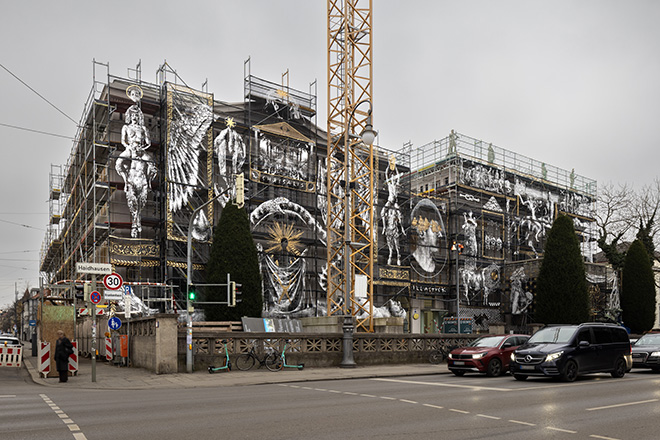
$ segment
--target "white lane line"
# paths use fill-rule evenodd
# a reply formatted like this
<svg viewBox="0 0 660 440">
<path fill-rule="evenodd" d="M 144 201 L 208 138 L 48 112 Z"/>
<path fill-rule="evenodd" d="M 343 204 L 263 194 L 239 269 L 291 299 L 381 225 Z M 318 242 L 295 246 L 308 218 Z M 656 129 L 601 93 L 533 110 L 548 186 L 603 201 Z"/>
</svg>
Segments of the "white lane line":
<svg viewBox="0 0 660 440">
<path fill-rule="evenodd" d="M 360 394 L 360 396 L 374 398 L 378 397 L 377 396 L 369 394 Z"/>
<path fill-rule="evenodd" d="M 450 411 L 463 414 L 471 414 L 469 413 L 471 412 L 462 410 L 456 409 L 449 409 L 449 411 Z"/>
<path fill-rule="evenodd" d="M 62 421 L 72 433 L 75 440 L 87 440 L 86 436 L 80 431 L 80 427 L 76 424 L 73 421 L 70 417 L 56 405 L 44 394 L 40 394 L 40 396 L 44 401 Z"/>
<path fill-rule="evenodd" d="M 341 393 L 341 391 L 335 390 L 327 390 L 331 393 Z"/>
<path fill-rule="evenodd" d="M 410 400 L 404 399 L 397 399 L 401 402 L 413 404 L 418 404 L 418 402 Z"/>
<path fill-rule="evenodd" d="M 509 422 L 523 425 L 530 426 L 536 426 L 536 424 L 521 421 L 513 420 L 512 420 L 510 418 Z"/>
<path fill-rule="evenodd" d="M 15 395 L 0 395 L 0 398 L 14 398 L 17 396 Z"/>
<path fill-rule="evenodd" d="M 499 417 L 493 416 L 482 414 L 478 414 L 475 416 L 479 417 L 491 419 L 496 420 L 501 420 L 501 418 Z"/>
<path fill-rule="evenodd" d="M 428 382 L 406 380 L 383 378 L 374 378 L 369 380 L 391 382 L 409 384 L 428 386 L 448 387 L 455 388 L 471 389 L 477 391 L 486 391 L 509 392 L 514 391 L 513 389 L 505 388 L 488 387 L 468 385 Z"/>
<path fill-rule="evenodd" d="M 612 405 L 599 407 L 589 408 L 585 409 L 588 411 L 593 411 L 607 409 L 622 407 L 627 406 L 643 404 L 656 402 L 660 399 L 650 399 L 650 400 L 631 402 Z"/>
<path fill-rule="evenodd" d="M 616 438 L 602 436 L 596 435 L 590 435 L 591 438 L 594 438 L 604 440 L 620 440 Z"/>
<path fill-rule="evenodd" d="M 396 400 L 396 398 L 385 396 L 380 396 L 381 399 L 388 400 Z"/>
<path fill-rule="evenodd" d="M 553 427 L 548 426 L 547 429 L 560 432 L 567 433 L 575 434 L 578 432 L 576 431 L 570 430 Z"/>
<path fill-rule="evenodd" d="M 328 391 L 327 389 L 315 388 L 313 389 L 316 391 L 324 391 L 322 392 Z"/>
<path fill-rule="evenodd" d="M 344 394 L 357 396 L 359 394 L 357 393 L 345 391 L 342 393 Z"/>
<path fill-rule="evenodd" d="M 423 404 L 423 406 L 424 406 L 437 409 L 444 409 L 444 407 L 436 405 L 430 404 Z"/>
</svg>

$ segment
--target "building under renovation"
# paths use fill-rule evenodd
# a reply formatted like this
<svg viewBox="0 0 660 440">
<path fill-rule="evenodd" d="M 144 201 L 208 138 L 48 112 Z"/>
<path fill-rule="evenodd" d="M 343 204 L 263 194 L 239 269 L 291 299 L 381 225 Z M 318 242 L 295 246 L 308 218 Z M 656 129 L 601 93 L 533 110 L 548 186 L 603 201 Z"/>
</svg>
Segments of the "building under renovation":
<svg viewBox="0 0 660 440">
<path fill-rule="evenodd" d="M 327 231 L 341 221 L 329 211 L 328 192 L 327 141 L 325 131 L 318 127 L 315 82 L 305 92 L 289 87 L 287 74 L 277 84 L 251 75 L 248 61 L 245 66 L 243 103 L 225 103 L 203 87 L 191 87 L 165 62 L 158 71 L 156 84 L 142 80 L 139 66 L 123 78 L 110 75 L 109 67 L 95 62 L 93 84 L 67 164 L 51 167 L 50 218 L 41 256 L 41 271 L 44 282 L 65 297 L 73 298 L 72 285 L 87 276 L 76 272 L 76 262 L 110 263 L 120 273 L 134 298 L 130 306 L 139 313 L 184 311 L 187 276 L 187 238 L 192 237 L 192 282 L 203 283 L 213 229 L 224 206 L 235 199 L 237 174 L 245 178 L 245 203 L 259 257 L 263 289 L 264 317 L 291 318 L 326 315 L 333 306 L 327 295 Z M 362 187 L 371 191 L 370 197 L 357 197 L 352 209 L 363 213 L 360 200 L 373 200 L 373 218 L 364 217 L 365 226 L 373 220 L 373 308 L 370 316 L 404 316 L 406 329 L 413 332 L 436 332 L 445 316 L 472 318 L 476 326 L 503 320 L 511 326 L 525 326 L 533 309 L 534 280 L 548 230 L 556 216 L 563 213 L 573 217 L 586 261 L 592 257 L 596 182 L 454 132 L 447 137 L 420 147 L 407 146 L 397 151 L 376 147 L 373 162 L 376 179 Z M 616 308 L 616 281 L 602 266 L 590 266 L 589 274 L 598 308 Z"/>
</svg>

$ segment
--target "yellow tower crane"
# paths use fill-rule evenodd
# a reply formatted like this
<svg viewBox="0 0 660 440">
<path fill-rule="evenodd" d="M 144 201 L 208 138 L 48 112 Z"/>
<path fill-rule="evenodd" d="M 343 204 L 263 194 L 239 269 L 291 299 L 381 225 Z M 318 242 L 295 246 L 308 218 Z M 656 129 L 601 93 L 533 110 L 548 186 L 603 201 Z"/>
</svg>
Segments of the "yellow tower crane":
<svg viewBox="0 0 660 440">
<path fill-rule="evenodd" d="M 328 315 L 342 315 L 355 317 L 357 329 L 370 332 L 374 331 L 373 320 L 373 274 L 375 230 L 374 157 L 373 141 L 375 136 L 371 126 L 372 108 L 372 0 L 327 0 L 328 38 L 328 75 L 327 112 L 328 116 L 327 191 L 327 305 Z"/>
</svg>

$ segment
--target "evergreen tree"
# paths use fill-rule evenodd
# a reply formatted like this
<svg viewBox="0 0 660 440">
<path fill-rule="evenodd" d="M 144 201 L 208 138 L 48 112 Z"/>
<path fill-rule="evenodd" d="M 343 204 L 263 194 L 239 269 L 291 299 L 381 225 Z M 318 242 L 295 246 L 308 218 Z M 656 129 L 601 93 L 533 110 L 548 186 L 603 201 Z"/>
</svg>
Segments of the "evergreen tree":
<svg viewBox="0 0 660 440">
<path fill-rule="evenodd" d="M 534 308 L 534 317 L 537 322 L 548 324 L 575 324 L 588 321 L 590 316 L 590 304 L 585 269 L 577 238 L 572 221 L 569 217 L 561 215 L 554 222 L 546 241 L 543 260 L 537 280 Z"/>
<path fill-rule="evenodd" d="M 647 250 L 641 240 L 635 240 L 631 245 L 626 256 L 622 278 L 621 304 L 624 324 L 629 327 L 632 333 L 640 334 L 652 328 L 654 323 L 656 304 L 654 274 Z"/>
<path fill-rule="evenodd" d="M 240 209 L 232 203 L 228 203 L 223 210 L 219 221 L 214 233 L 214 239 L 206 269 L 206 282 L 213 284 L 226 283 L 228 272 L 232 281 L 242 285 L 239 289 L 242 294 L 236 298 L 241 301 L 234 308 L 223 305 L 205 305 L 205 314 L 208 321 L 240 320 L 242 316 L 253 317 L 261 317 L 263 300 L 262 295 L 262 286 L 256 249 L 249 227 L 249 221 L 245 209 Z M 227 301 L 227 287 L 206 287 L 206 301 Z"/>
<path fill-rule="evenodd" d="M 640 226 L 636 238 L 641 241 L 645 248 L 649 256 L 650 261 L 652 266 L 654 261 L 655 251 L 655 246 L 653 240 L 652 234 L 654 222 L 656 212 L 655 210 L 644 226 L 640 218 Z"/>
</svg>

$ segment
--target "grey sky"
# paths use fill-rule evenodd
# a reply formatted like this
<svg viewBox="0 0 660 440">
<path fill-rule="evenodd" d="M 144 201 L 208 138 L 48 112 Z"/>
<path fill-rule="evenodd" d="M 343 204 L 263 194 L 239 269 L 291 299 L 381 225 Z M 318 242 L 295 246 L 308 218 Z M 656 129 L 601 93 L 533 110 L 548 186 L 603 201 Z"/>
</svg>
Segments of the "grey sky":
<svg viewBox="0 0 660 440">
<path fill-rule="evenodd" d="M 410 140 L 416 147 L 447 136 L 451 129 L 510 150 L 605 183 L 651 184 L 657 175 L 660 103 L 660 1 L 532 1 L 393 1 L 374 0 L 374 121 L 382 147 L 397 149 Z M 110 74 L 122 76 L 141 59 L 143 80 L 156 82 L 156 69 L 166 60 L 190 86 L 198 88 L 208 78 L 209 90 L 221 101 L 242 101 L 243 62 L 251 56 L 252 75 L 277 82 L 288 68 L 291 87 L 305 90 L 318 79 L 319 125 L 325 127 L 326 101 L 326 0 L 185 1 L 117 1 L 109 2 L 40 0 L 2 3 L 0 63 L 77 121 L 92 85 L 92 59 L 110 64 Z M 0 307 L 13 301 L 15 287 L 38 286 L 39 251 L 47 222 L 50 164 L 65 164 L 73 144 L 68 140 L 0 126 L 4 159 L 0 164 L 2 191 L 0 198 Z M 0 68 L 0 123 L 69 136 L 76 134 L 73 123 Z"/>
</svg>

